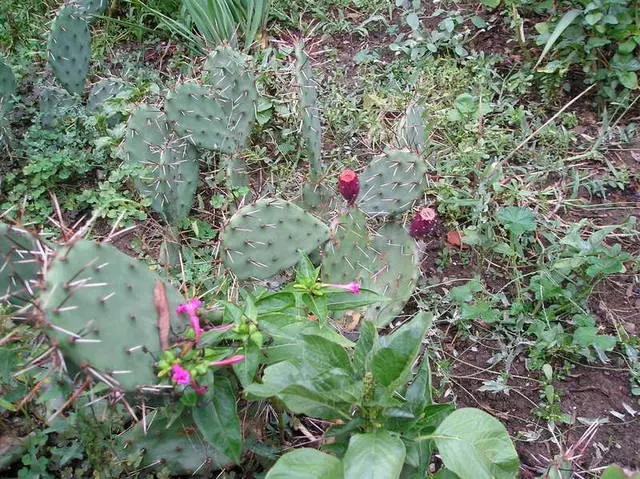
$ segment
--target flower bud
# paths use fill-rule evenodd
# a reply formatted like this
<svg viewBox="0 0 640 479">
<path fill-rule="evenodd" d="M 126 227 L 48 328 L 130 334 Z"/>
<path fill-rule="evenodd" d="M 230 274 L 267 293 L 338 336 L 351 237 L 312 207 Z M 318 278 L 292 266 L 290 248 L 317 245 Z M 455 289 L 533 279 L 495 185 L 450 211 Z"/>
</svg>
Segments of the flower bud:
<svg viewBox="0 0 640 479">
<path fill-rule="evenodd" d="M 409 227 L 409 233 L 413 238 L 418 239 L 423 238 L 433 231 L 436 225 L 437 215 L 434 209 L 427 207 L 423 207 L 411 221 Z"/>
<path fill-rule="evenodd" d="M 345 199 L 350 206 L 354 204 L 360 190 L 360 186 L 358 177 L 356 173 L 352 170 L 347 168 L 340 174 L 339 179 L 339 192 Z"/>
</svg>

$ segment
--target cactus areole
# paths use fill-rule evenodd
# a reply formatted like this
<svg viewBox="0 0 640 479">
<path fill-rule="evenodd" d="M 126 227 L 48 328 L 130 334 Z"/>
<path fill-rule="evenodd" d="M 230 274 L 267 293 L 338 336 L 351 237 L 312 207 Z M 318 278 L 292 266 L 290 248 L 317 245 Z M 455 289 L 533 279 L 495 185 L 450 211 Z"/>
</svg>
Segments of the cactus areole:
<svg viewBox="0 0 640 479">
<path fill-rule="evenodd" d="M 360 190 L 360 186 L 359 179 L 356 173 L 352 170 L 347 168 L 340 174 L 339 179 L 339 192 L 345 199 L 350 206 L 354 204 L 356 200 Z"/>
</svg>

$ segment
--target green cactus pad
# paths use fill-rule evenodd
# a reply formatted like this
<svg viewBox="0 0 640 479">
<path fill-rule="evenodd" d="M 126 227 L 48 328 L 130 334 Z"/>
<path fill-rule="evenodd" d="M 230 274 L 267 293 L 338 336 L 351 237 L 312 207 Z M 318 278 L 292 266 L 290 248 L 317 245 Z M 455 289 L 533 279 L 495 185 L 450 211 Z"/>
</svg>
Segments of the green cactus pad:
<svg viewBox="0 0 640 479">
<path fill-rule="evenodd" d="M 250 96 L 255 96 L 255 79 L 252 72 L 251 57 L 245 55 L 229 46 L 223 45 L 215 48 L 208 56 L 203 67 L 203 77 L 206 84 L 214 89 L 218 95 L 230 100 L 234 100 L 242 89 L 246 89 L 251 90 Z"/>
<path fill-rule="evenodd" d="M 296 42 L 295 47 L 296 62 L 295 65 L 297 80 L 300 90 L 300 104 L 303 123 L 302 124 L 302 133 L 309 151 L 310 171 L 312 179 L 315 179 L 322 174 L 322 150 L 321 118 L 318 102 L 318 90 L 317 85 L 313 78 L 310 59 L 305 51 L 303 42 Z"/>
<path fill-rule="evenodd" d="M 362 282 L 362 278 L 366 273 L 365 267 L 373 260 L 373 252 L 369 250 L 370 234 L 367 228 L 366 216 L 359 210 L 350 207 L 348 212 L 338 218 L 331 228 L 331 238 L 324 248 L 321 273 L 324 281 L 330 283 L 347 283 L 353 281 Z"/>
<path fill-rule="evenodd" d="M 246 160 L 242 157 L 238 155 L 232 155 L 225 158 L 227 176 L 226 174 L 226 183 L 228 187 L 237 188 L 244 187 L 248 187 L 250 183 Z"/>
<path fill-rule="evenodd" d="M 383 156 L 374 159 L 360 176 L 360 195 L 358 199 L 358 205 L 363 211 L 372 216 L 391 216 L 405 211 L 411 207 L 413 203 L 421 197 L 424 191 L 427 169 L 424 161 L 412 153 L 407 151 L 387 150 Z"/>
<path fill-rule="evenodd" d="M 370 249 L 373 253 L 362 278 L 362 287 L 373 290 L 386 297 L 391 298 L 390 302 L 377 303 L 367 307 L 366 318 L 371 320 L 379 327 L 383 327 L 390 323 L 403 310 L 404 306 L 411 296 L 416 286 L 419 273 L 418 261 L 419 257 L 415 241 L 409 236 L 404 227 L 396 224 L 386 224 L 374 236 Z"/>
<path fill-rule="evenodd" d="M 43 128 L 49 128 L 54 126 L 70 114 L 74 106 L 78 102 L 66 90 L 55 87 L 47 87 L 40 90 L 39 102 L 40 120 Z"/>
<path fill-rule="evenodd" d="M 211 447 L 202 436 L 192 417 L 189 407 L 177 420 L 164 409 L 159 409 L 149 414 L 146 422 L 150 425 L 145 433 L 142 423 L 139 422 L 121 437 L 125 444 L 124 454 L 128 456 L 139 450 L 142 454 L 141 467 L 153 467 L 157 470 L 168 469 L 172 475 L 194 475 L 209 474 L 230 464 L 231 460 Z"/>
<path fill-rule="evenodd" d="M 34 290 L 42 265 L 40 249 L 35 238 L 26 231 L 20 228 L 0 223 L 0 304 L 22 305 L 29 301 L 34 295 Z"/>
<path fill-rule="evenodd" d="M 414 152 L 421 153 L 425 147 L 427 136 L 425 125 L 425 121 L 422 117 L 425 111 L 424 105 L 419 105 L 414 103 L 408 107 L 400 123 L 398 133 L 400 148 L 407 148 Z"/>
<path fill-rule="evenodd" d="M 167 117 L 175 123 L 175 129 L 178 134 L 186 138 L 200 148 L 212 149 L 226 154 L 232 154 L 245 147 L 250 131 L 249 125 L 253 121 L 249 118 L 255 115 L 252 105 L 250 110 L 232 101 L 219 97 L 207 87 L 194 83 L 183 83 L 170 92 L 167 97 L 165 105 Z"/>
<path fill-rule="evenodd" d="M 303 184 L 302 189 L 302 199 L 301 203 L 304 209 L 311 212 L 322 219 L 326 219 L 331 216 L 337 206 L 337 197 L 334 190 L 326 186 L 326 183 L 319 181 L 317 182 L 314 181 Z"/>
<path fill-rule="evenodd" d="M 280 199 L 268 199 L 259 200 L 238 210 L 229 221 L 222 233 L 222 256 L 225 263 L 240 279 L 266 279 L 287 268 L 297 264 L 300 250 L 307 255 L 322 245 L 329 237 L 328 227 L 315 217 L 293 204 Z"/>
<path fill-rule="evenodd" d="M 135 181 L 136 187 L 141 195 L 152 200 L 153 209 L 164 216 L 168 223 L 174 224 L 189 213 L 199 181 L 199 164 L 196 150 L 183 139 L 176 138 L 170 130 L 166 118 L 159 110 L 143 105 L 130 117 L 123 146 L 127 154 L 127 162 L 141 167 L 142 171 Z"/>
<path fill-rule="evenodd" d="M 86 15 L 98 15 L 102 13 L 106 10 L 109 5 L 109 0 L 70 0 L 69 5 L 74 7 L 82 11 Z"/>
<path fill-rule="evenodd" d="M 48 49 L 48 59 L 56 78 L 69 93 L 78 94 L 83 91 L 85 79 L 88 72 L 91 49 L 91 37 L 87 22 L 80 9 L 69 6 L 62 8 L 54 22 L 49 36 Z"/>
<path fill-rule="evenodd" d="M 87 102 L 87 111 L 93 114 L 104 108 L 105 102 L 116 98 L 128 89 L 126 84 L 122 81 L 118 79 L 103 79 L 92 85 Z"/>
<path fill-rule="evenodd" d="M 13 94 L 15 93 L 16 87 L 16 82 L 15 77 L 11 68 L 0 60 L 0 116 L 9 109 Z"/>
<path fill-rule="evenodd" d="M 43 290 L 41 294 L 41 306 L 48 324 L 47 334 L 55 341 L 67 361 L 80 368 L 88 366 L 100 375 L 90 372 L 97 379 L 105 378 L 112 387 L 131 392 L 136 391 L 138 387 L 156 384 L 158 380 L 154 370 L 154 363 L 161 351 L 156 304 L 155 291 L 159 284 L 164 284 L 170 321 L 174 331 L 184 331 L 186 321 L 176 316 L 175 309 L 183 300 L 176 289 L 164 282 L 143 263 L 137 261 L 108 244 L 100 244 L 85 240 L 80 240 L 58 250 L 54 259 L 45 272 Z"/>
</svg>

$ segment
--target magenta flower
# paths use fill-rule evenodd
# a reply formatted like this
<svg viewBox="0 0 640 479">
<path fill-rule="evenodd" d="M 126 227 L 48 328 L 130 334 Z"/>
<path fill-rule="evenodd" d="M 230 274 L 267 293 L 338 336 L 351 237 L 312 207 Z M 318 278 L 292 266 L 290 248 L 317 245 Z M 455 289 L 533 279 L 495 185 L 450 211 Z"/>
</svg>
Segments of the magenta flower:
<svg viewBox="0 0 640 479">
<path fill-rule="evenodd" d="M 243 354 L 238 354 L 240 355 L 235 355 L 226 359 L 210 363 L 211 366 L 223 366 L 230 365 L 241 362 L 245 359 L 245 355 Z"/>
<path fill-rule="evenodd" d="M 323 286 L 328 287 L 345 290 L 353 294 L 357 294 L 360 293 L 360 285 L 356 282 L 353 281 L 347 284 L 323 284 Z"/>
<path fill-rule="evenodd" d="M 190 375 L 188 371 L 183 368 L 178 364 L 174 364 L 172 367 L 172 379 L 178 384 L 185 385 L 190 383 Z"/>
<path fill-rule="evenodd" d="M 196 313 L 197 309 L 202 306 L 202 302 L 197 299 L 193 299 L 185 303 L 179 305 L 176 309 L 176 313 L 184 313 L 188 314 L 192 327 L 195 333 L 196 341 L 199 341 L 200 335 L 202 334 L 203 330 L 200 325 L 199 319 Z"/>
</svg>

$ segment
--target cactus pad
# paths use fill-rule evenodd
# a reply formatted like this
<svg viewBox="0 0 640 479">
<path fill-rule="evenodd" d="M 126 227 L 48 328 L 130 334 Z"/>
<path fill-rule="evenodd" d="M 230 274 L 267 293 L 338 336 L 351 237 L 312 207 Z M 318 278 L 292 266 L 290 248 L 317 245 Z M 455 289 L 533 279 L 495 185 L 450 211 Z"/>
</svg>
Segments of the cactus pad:
<svg viewBox="0 0 640 479">
<path fill-rule="evenodd" d="M 321 273 L 323 280 L 330 283 L 347 283 L 353 281 L 361 282 L 363 275 L 367 273 L 363 266 L 369 265 L 373 257 L 373 251 L 369 250 L 370 236 L 367 226 L 366 217 L 362 212 L 356 209 L 350 208 L 348 213 L 339 217 L 336 222 L 332 225 L 331 238 L 324 249 Z"/>
<path fill-rule="evenodd" d="M 62 8 L 54 22 L 49 36 L 48 49 L 48 59 L 55 76 L 62 86 L 70 93 L 82 93 L 84 86 L 85 78 L 88 72 L 91 49 L 91 37 L 86 19 L 84 17 L 81 9 L 69 6 Z"/>
<path fill-rule="evenodd" d="M 407 148 L 414 152 L 421 153 L 425 147 L 427 134 L 425 129 L 423 115 L 425 111 L 424 105 L 411 104 L 407 109 L 399 126 L 398 136 L 401 148 Z"/>
<path fill-rule="evenodd" d="M 73 0 L 69 2 L 69 5 L 75 7 L 80 10 L 86 15 L 98 15 L 105 11 L 109 4 L 108 0 Z"/>
<path fill-rule="evenodd" d="M 127 90 L 127 86 L 123 81 L 116 79 L 104 79 L 95 83 L 91 88 L 87 103 L 87 111 L 92 114 L 97 112 L 102 108 L 103 108 L 106 101 L 113 99 Z"/>
<path fill-rule="evenodd" d="M 159 336 L 157 303 L 166 304 L 172 325 L 177 329 L 179 322 L 174 309 L 183 301 L 177 290 L 163 282 L 143 264 L 107 244 L 100 244 L 85 240 L 80 240 L 70 245 L 60 248 L 45 273 L 41 304 L 48 326 L 47 332 L 63 353 L 67 361 L 81 368 L 87 366 L 93 369 L 90 373 L 115 388 L 131 392 L 142 386 L 156 384 L 157 380 L 154 370 L 155 359 L 162 350 Z M 155 293 L 162 285 L 166 294 L 166 303 Z"/>
<path fill-rule="evenodd" d="M 36 239 L 27 232 L 19 228 L 0 223 L 0 304 L 25 304 L 33 295 L 33 290 L 41 268 L 41 256 Z"/>
<path fill-rule="evenodd" d="M 156 109 L 144 105 L 130 117 L 123 146 L 127 154 L 127 160 L 130 164 L 141 166 L 144 171 L 135 179 L 136 187 L 141 195 L 152 200 L 152 209 L 163 215 L 169 224 L 174 224 L 189 213 L 198 184 L 199 174 L 198 162 L 194 148 L 183 139 L 177 139 L 170 130 L 165 116 Z"/>
<path fill-rule="evenodd" d="M 175 129 L 178 134 L 188 139 L 198 147 L 215 150 L 228 154 L 232 154 L 244 147 L 250 132 L 247 121 L 248 117 L 254 115 L 253 106 L 248 110 L 230 100 L 220 97 L 208 87 L 191 82 L 181 84 L 169 93 L 165 102 L 167 117 L 175 123 Z"/>
<path fill-rule="evenodd" d="M 379 327 L 383 327 L 390 323 L 403 310 L 404 306 L 411 296 L 416 286 L 419 273 L 418 260 L 419 256 L 415 242 L 401 225 L 393 224 L 387 224 L 380 229 L 374 237 L 370 249 L 374 252 L 366 268 L 366 273 L 362 280 L 362 286 L 375 291 L 384 296 L 391 298 L 390 302 L 373 304 L 367 308 L 366 318 L 371 320 Z"/>
<path fill-rule="evenodd" d="M 297 80 L 300 90 L 300 107 L 303 121 L 302 126 L 302 133 L 309 151 L 310 171 L 312 179 L 315 179 L 322 174 L 322 161 L 321 163 L 322 151 L 321 119 L 318 103 L 318 90 L 317 85 L 312 76 L 310 58 L 304 50 L 304 46 L 303 42 L 296 42 L 295 47 L 296 60 L 295 65 Z"/>
<path fill-rule="evenodd" d="M 422 196 L 424 189 L 427 169 L 423 160 L 408 151 L 387 150 L 384 155 L 373 160 L 360 176 L 361 192 L 358 201 L 358 205 L 363 211 L 372 216 L 389 216 L 403 212 L 410 208 L 414 202 Z"/>
<path fill-rule="evenodd" d="M 145 434 L 142 423 L 138 423 L 122 437 L 126 445 L 125 454 L 130 455 L 137 450 L 142 452 L 142 461 L 140 466 L 145 467 L 155 466 L 158 470 L 165 468 L 169 470 L 172 475 L 193 475 L 197 473 L 206 474 L 230 464 L 231 460 L 221 454 L 208 444 L 199 431 L 190 412 L 190 407 L 179 418 L 175 419 L 163 409 L 159 409 L 151 413 L 147 419 L 149 427 Z"/>
<path fill-rule="evenodd" d="M 301 204 L 307 211 L 311 211 L 316 215 L 324 219 L 328 218 L 336 208 L 337 198 L 334 190 L 327 187 L 325 183 L 312 181 L 312 182 L 304 183 L 302 187 L 302 199 Z"/>
<path fill-rule="evenodd" d="M 299 258 L 299 250 L 307 254 L 317 249 L 328 239 L 329 233 L 326 225 L 294 204 L 278 199 L 267 198 L 239 209 L 232 217 L 222 233 L 222 254 L 225 264 L 241 279 L 255 278 L 260 279 L 269 278 L 281 271 L 296 264 Z"/>
<path fill-rule="evenodd" d="M 16 81 L 12 69 L 0 60 L 0 116 L 9 109 L 9 104 L 11 103 L 11 99 L 16 89 Z"/>
</svg>

